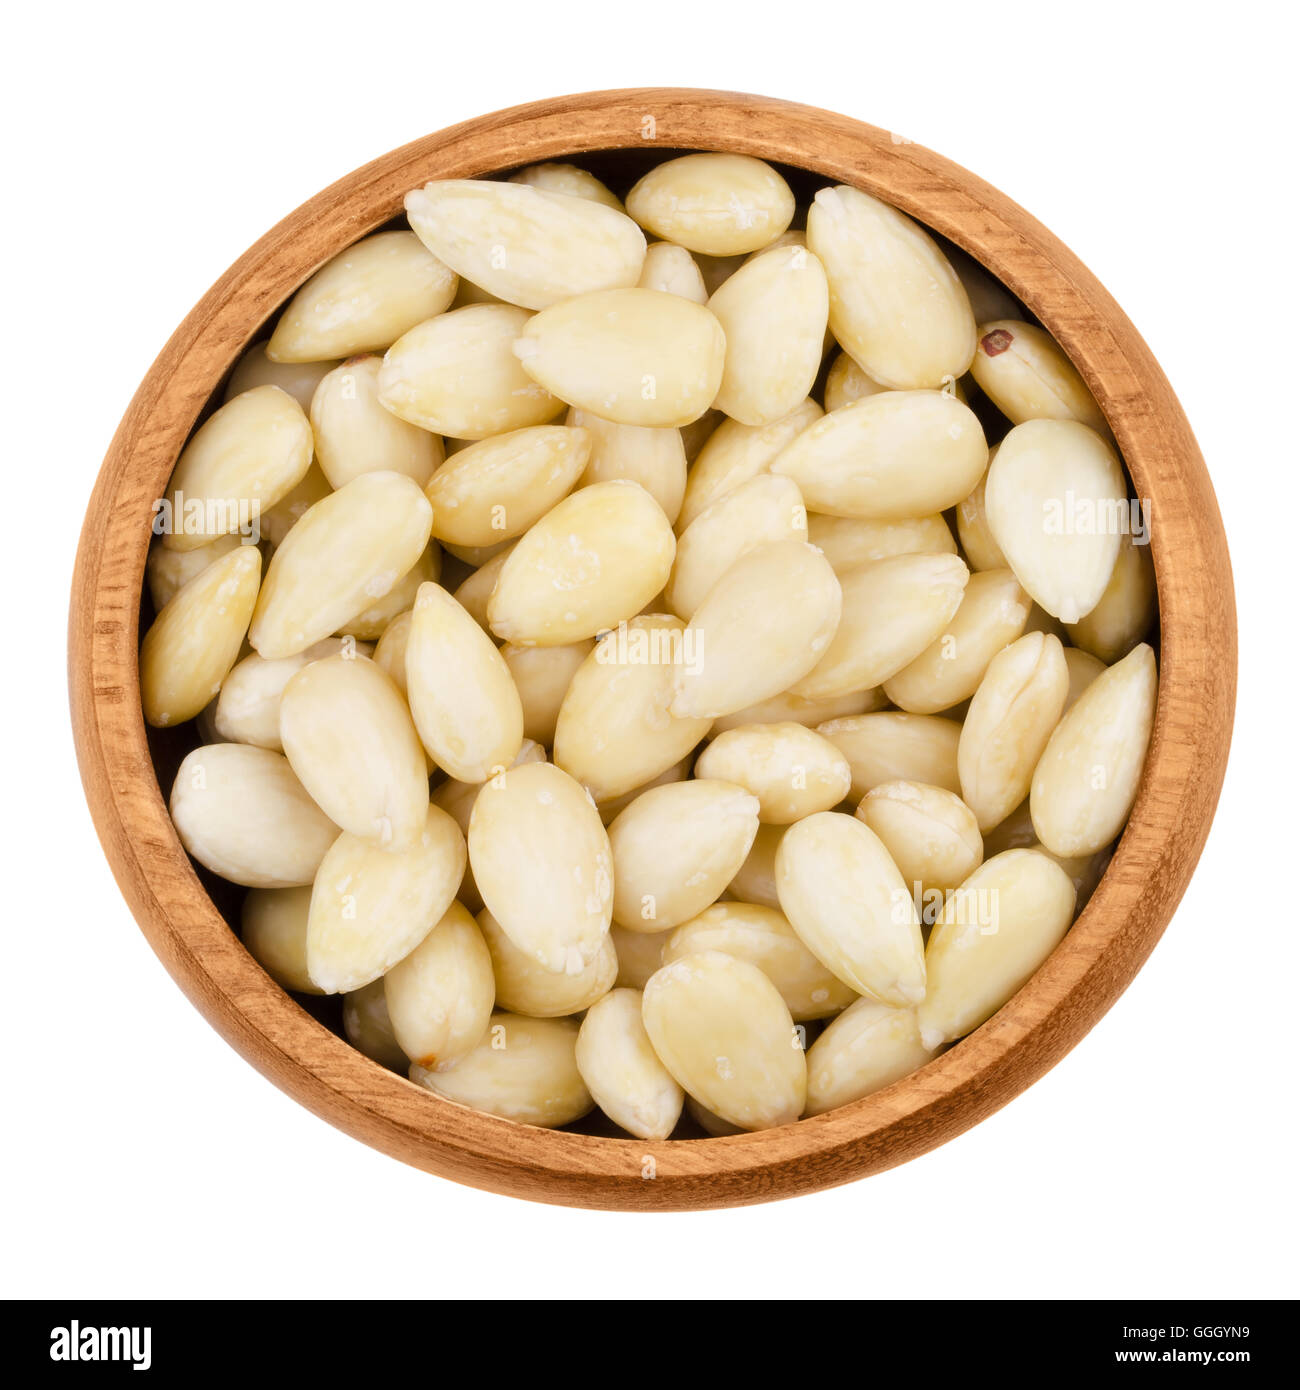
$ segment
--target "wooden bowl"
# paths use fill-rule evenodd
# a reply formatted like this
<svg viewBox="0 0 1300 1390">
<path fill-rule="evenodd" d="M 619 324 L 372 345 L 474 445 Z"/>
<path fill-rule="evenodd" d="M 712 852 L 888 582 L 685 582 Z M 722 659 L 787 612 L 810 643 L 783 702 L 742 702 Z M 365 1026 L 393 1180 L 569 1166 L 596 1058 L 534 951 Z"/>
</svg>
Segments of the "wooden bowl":
<svg viewBox="0 0 1300 1390">
<path fill-rule="evenodd" d="M 525 105 L 458 125 L 389 153 L 332 185 L 273 228 L 225 273 L 178 328 L 141 384 L 112 442 L 88 508 L 75 570 L 69 633 L 71 705 L 81 771 L 94 822 L 119 884 L 154 951 L 209 1022 L 264 1075 L 319 1115 L 362 1141 L 429 1172 L 497 1192 L 583 1207 L 666 1210 L 730 1206 L 811 1192 L 897 1165 L 965 1131 L 1030 1085 L 1082 1038 L 1133 978 L 1171 918 L 1202 848 L 1219 793 L 1230 739 L 1236 671 L 1236 631 L 1229 557 L 1214 493 L 1188 422 L 1150 351 L 1115 302 L 1073 254 L 1020 207 L 967 171 L 888 132 L 818 109 L 733 93 L 675 89 L 640 89 L 587 94 Z M 889 201 L 977 257 L 1041 319 L 1077 365 L 1111 423 L 1139 497 L 1151 499 L 1161 632 L 1161 681 L 1154 735 L 1133 816 L 1096 894 L 1050 959 L 993 1019 L 920 1071 L 861 1101 L 785 1128 L 726 1138 L 651 1142 L 521 1126 L 448 1103 L 366 1059 L 272 982 L 239 942 L 183 850 L 169 819 L 159 777 L 176 753 L 160 747 L 157 771 L 142 718 L 137 676 L 138 628 L 151 513 L 184 442 L 231 366 L 295 289 L 324 261 L 400 213 L 405 192 L 431 179 L 476 176 L 581 154 L 593 169 L 629 181 L 665 150 L 737 151 L 806 169 L 802 195 L 828 180 L 853 184 Z"/>
</svg>

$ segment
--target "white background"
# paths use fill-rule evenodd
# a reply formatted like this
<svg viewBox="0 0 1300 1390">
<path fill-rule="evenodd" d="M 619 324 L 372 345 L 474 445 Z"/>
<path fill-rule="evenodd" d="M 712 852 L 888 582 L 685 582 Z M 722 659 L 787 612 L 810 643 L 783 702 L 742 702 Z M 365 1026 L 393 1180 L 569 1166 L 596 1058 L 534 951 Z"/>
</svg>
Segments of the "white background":
<svg viewBox="0 0 1300 1390">
<path fill-rule="evenodd" d="M 16 1296 L 950 1297 L 1296 1295 L 1296 804 L 1295 43 L 1280 5 L 953 5 L 614 3 L 276 5 L 24 7 L 7 21 L 4 442 L 5 756 L 2 1212 L 4 1292 Z M 1084 259 L 1128 311 L 1178 390 L 1210 466 L 1233 547 L 1242 644 L 1236 741 L 1218 817 L 1196 876 L 1164 940 L 1126 995 L 1082 1044 L 1035 1087 L 976 1130 L 901 1169 L 831 1192 L 761 1208 L 661 1217 L 568 1211 L 487 1195 L 420 1174 L 343 1136 L 276 1091 L 218 1038 L 165 975 L 133 923 L 98 848 L 78 780 L 68 727 L 63 648 L 73 547 L 98 464 L 138 381 L 180 318 L 245 246 L 317 189 L 395 145 L 481 112 L 565 92 L 647 84 L 734 88 L 811 102 L 897 131 L 970 167 L 1035 213 Z"/>
</svg>

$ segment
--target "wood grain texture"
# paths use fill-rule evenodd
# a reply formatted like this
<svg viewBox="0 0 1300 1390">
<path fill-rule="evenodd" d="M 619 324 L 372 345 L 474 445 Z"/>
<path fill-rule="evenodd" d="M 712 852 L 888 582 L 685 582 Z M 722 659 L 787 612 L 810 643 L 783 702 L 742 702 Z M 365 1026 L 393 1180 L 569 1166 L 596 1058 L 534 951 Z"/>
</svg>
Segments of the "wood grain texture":
<svg viewBox="0 0 1300 1390">
<path fill-rule="evenodd" d="M 961 1133 L 1020 1093 L 1079 1041 L 1129 983 L 1169 922 L 1202 848 L 1219 794 L 1230 740 L 1236 673 L 1236 629 L 1229 559 L 1216 501 L 1190 426 L 1150 351 L 1106 291 L 1067 248 L 1003 194 L 934 153 L 838 115 L 755 96 L 693 90 L 647 89 L 585 94 L 523 106 L 462 124 L 393 151 L 328 188 L 276 226 L 227 271 L 174 333 L 141 385 L 112 441 L 87 511 L 75 572 L 69 630 L 69 671 L 73 722 L 85 791 L 108 859 L 140 926 L 167 969 L 217 1030 L 266 1076 L 316 1113 L 359 1139 L 419 1168 L 488 1190 L 585 1207 L 662 1210 L 731 1206 L 810 1192 L 897 1165 Z M 538 160 L 585 154 L 636 164 L 667 149 L 717 149 L 781 161 L 880 195 L 957 243 L 995 272 L 1042 320 L 1078 366 L 1111 422 L 1139 496 L 1151 499 L 1161 626 L 1161 681 L 1155 733 L 1136 807 L 1107 874 L 1079 920 L 1042 969 L 993 1020 L 921 1071 L 862 1101 L 787 1128 L 722 1139 L 650 1143 L 522 1127 L 442 1101 L 355 1052 L 282 992 L 247 954 L 205 892 L 171 825 L 146 741 L 137 684 L 138 615 L 152 506 L 206 401 L 271 314 L 321 263 L 400 212 L 403 193 L 431 179 L 482 175 Z M 643 1178 L 645 1156 L 654 1157 L 655 1178 Z"/>
</svg>

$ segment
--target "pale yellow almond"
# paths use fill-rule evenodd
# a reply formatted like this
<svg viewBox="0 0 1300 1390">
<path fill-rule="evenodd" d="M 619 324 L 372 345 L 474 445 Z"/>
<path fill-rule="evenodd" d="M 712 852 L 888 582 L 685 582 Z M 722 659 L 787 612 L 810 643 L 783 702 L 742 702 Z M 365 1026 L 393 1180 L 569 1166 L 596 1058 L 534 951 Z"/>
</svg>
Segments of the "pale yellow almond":
<svg viewBox="0 0 1300 1390">
<path fill-rule="evenodd" d="M 576 1062 L 584 1081 L 602 1111 L 629 1134 L 641 1139 L 667 1139 L 681 1116 L 684 1092 L 656 1055 L 642 1019 L 642 995 L 639 990 L 622 988 L 611 991 L 590 1007 L 581 1025 L 576 1046 Z"/>
<path fill-rule="evenodd" d="M 728 894 L 741 901 L 778 909 L 780 905 L 776 882 L 776 856 L 783 837 L 788 827 L 760 824 L 748 856 L 728 886 Z"/>
<path fill-rule="evenodd" d="M 767 472 L 771 464 L 792 441 L 822 416 L 821 406 L 809 398 L 799 404 L 786 417 L 763 426 L 749 426 L 725 418 L 703 444 L 688 475 L 685 494 L 676 524 L 679 532 L 683 531 L 704 511 L 728 492 L 754 477 Z"/>
<path fill-rule="evenodd" d="M 707 951 L 684 956 L 664 966 L 649 980 L 643 993 L 642 1018 L 655 1053 L 682 1088 L 717 1116 L 751 1132 L 793 1122 L 803 1110 L 806 1094 L 806 1066 L 800 1035 L 777 988 L 759 968 L 748 961 L 721 952 Z"/>
<path fill-rule="evenodd" d="M 424 584 L 418 593 L 406 648 L 407 697 L 420 740 L 434 761 L 460 782 L 480 782 L 509 766 L 520 750 L 523 737 L 523 708 L 508 667 L 495 645 L 454 598 L 436 584 Z"/>
<path fill-rule="evenodd" d="M 347 833 L 340 835 L 321 863 L 314 880 L 308 923 L 307 958 L 310 977 L 326 993 L 349 992 L 379 978 L 417 947 L 451 906 L 463 874 L 466 852 L 464 837 L 450 815 L 426 803 L 423 828 L 412 846 L 402 851 L 383 849 Z"/>
<path fill-rule="evenodd" d="M 862 800 L 854 814 L 877 835 L 914 894 L 950 890 L 962 882 L 983 860 L 983 843 L 976 817 L 970 808 L 952 791 L 916 782 L 894 781 L 876 786 Z"/>
<path fill-rule="evenodd" d="M 963 555 L 972 571 L 1007 569 L 1007 562 L 989 527 L 985 504 L 986 473 L 970 494 L 956 506 L 956 521 Z M 996 448 L 990 452 L 990 464 L 997 453 Z"/>
<path fill-rule="evenodd" d="M 971 1032 L 1005 1005 L 1033 975 L 1064 936 L 1072 920 L 1075 898 L 1073 884 L 1058 864 L 1035 850 L 1015 849 L 987 860 L 948 898 L 932 930 L 926 952 L 927 993 L 916 1013 L 923 1044 L 935 1048 Z"/>
<path fill-rule="evenodd" d="M 637 287 L 676 295 L 702 305 L 707 302 L 708 294 L 699 266 L 688 250 L 671 242 L 659 241 L 648 247 Z"/>
<path fill-rule="evenodd" d="M 483 902 L 518 948 L 548 970 L 578 974 L 600 953 L 612 919 L 613 871 L 609 840 L 599 816 L 584 789 L 560 768 L 541 762 L 518 766 L 490 780 L 474 803 L 468 835 L 470 860 Z"/>
<path fill-rule="evenodd" d="M 685 1111 L 690 1117 L 708 1137 L 725 1137 L 745 1133 L 746 1131 L 714 1114 L 688 1094 L 685 1100 Z"/>
<path fill-rule="evenodd" d="M 380 979 L 344 995 L 342 1013 L 343 1033 L 352 1046 L 380 1065 L 392 1070 L 403 1071 L 410 1065 L 396 1040 L 388 1013 L 384 981 Z"/>
<path fill-rule="evenodd" d="M 324 855 L 339 835 L 338 828 L 312 800 L 281 753 L 245 745 L 224 743 L 200 746 L 187 755 L 178 770 L 169 799 L 169 812 L 183 846 L 200 864 L 230 882 L 254 888 L 285 888 L 311 884 Z"/>
<path fill-rule="evenodd" d="M 281 696 L 289 680 L 302 668 L 314 661 L 336 655 L 351 657 L 371 655 L 368 645 L 351 638 L 331 638 L 324 640 L 291 657 L 270 661 L 253 652 L 235 665 L 223 682 L 214 710 L 214 728 L 224 740 L 283 751 L 279 725 Z"/>
<path fill-rule="evenodd" d="M 745 425 L 760 426 L 782 419 L 808 397 L 820 369 L 828 309 L 826 274 L 818 257 L 802 246 L 784 246 L 772 249 L 743 266 L 709 299 L 708 306 L 721 325 L 727 342 L 725 366 L 714 406 Z"/>
<path fill-rule="evenodd" d="M 1062 714 L 1068 713 L 1078 699 L 1093 681 L 1106 670 L 1106 664 L 1091 653 L 1072 647 L 1065 647 L 1064 653 L 1069 679 L 1068 692 Z"/>
<path fill-rule="evenodd" d="M 308 975 L 306 960 L 306 935 L 311 889 L 305 886 L 274 889 L 251 889 L 245 896 L 241 911 L 241 939 L 245 947 L 269 975 L 286 990 L 309 994 L 322 993 Z"/>
<path fill-rule="evenodd" d="M 724 494 L 682 531 L 678 540 L 673 568 L 664 592 L 667 602 L 680 617 L 690 620 L 718 581 L 738 559 L 759 546 L 783 540 L 807 541 L 807 517 L 798 487 L 789 479 L 762 473 Z"/>
<path fill-rule="evenodd" d="M 274 362 L 266 356 L 267 341 L 262 341 L 251 346 L 237 362 L 227 383 L 223 398 L 227 401 L 257 386 L 270 385 L 279 387 L 295 399 L 304 412 L 308 412 L 316 388 L 325 375 L 339 365 L 338 360 L 328 359 L 320 361 L 287 363 Z"/>
<path fill-rule="evenodd" d="M 857 189 L 839 186 L 818 191 L 809 210 L 807 235 L 810 249 L 824 261 L 830 289 L 830 327 L 841 345 L 873 380 L 893 389 L 935 388 L 966 373 L 976 349 L 976 326 L 967 295 L 956 273 L 927 232 L 896 209 Z"/>
<path fill-rule="evenodd" d="M 988 461 L 988 447 L 979 421 L 969 407 L 941 390 L 886 391 L 862 399 L 821 418 L 799 435 L 770 466 L 773 472 L 791 477 L 798 484 L 809 510 L 832 515 L 879 519 L 909 519 L 941 511 L 966 498 L 984 472 Z"/>
<path fill-rule="evenodd" d="M 776 985 L 795 1023 L 832 1016 L 852 1003 L 857 994 L 832 974 L 805 946 L 783 914 L 775 908 L 739 901 L 716 903 L 672 932 L 662 950 L 663 964 L 702 951 L 718 951 L 755 964 Z"/>
<path fill-rule="evenodd" d="M 159 612 L 180 589 L 218 560 L 245 542 L 238 533 L 229 533 L 198 549 L 184 550 L 169 549 L 159 541 L 151 545 L 146 562 L 146 580 L 155 613 Z"/>
<path fill-rule="evenodd" d="M 622 211 L 622 203 L 608 187 L 587 170 L 569 163 L 548 162 L 528 166 L 510 175 L 509 182 L 527 185 L 550 192 L 586 199 Z"/>
<path fill-rule="evenodd" d="M 311 463 L 313 446 L 310 422 L 297 402 L 279 387 L 268 385 L 247 390 L 217 410 L 195 433 L 180 455 L 155 519 L 155 529 L 162 528 L 163 545 L 176 551 L 203 548 L 221 535 L 236 531 L 255 540 L 260 536 L 260 517 L 302 481 Z"/>
<path fill-rule="evenodd" d="M 585 469 L 577 484 L 581 488 L 597 483 L 621 479 L 638 483 L 658 502 L 670 524 L 675 523 L 681 510 L 687 482 L 687 462 L 681 431 L 670 428 L 657 428 L 614 423 L 585 410 L 570 409 L 566 418 L 567 425 L 587 430 L 591 441 L 591 452 Z"/>
<path fill-rule="evenodd" d="M 362 475 L 311 507 L 274 552 L 249 629 L 249 642 L 264 657 L 271 659 L 294 655 L 333 633 L 380 601 L 419 560 L 429 540 L 431 508 L 417 485 L 404 475 L 378 471 Z"/>
<path fill-rule="evenodd" d="M 443 312 L 451 303 L 457 288 L 456 274 L 425 248 L 411 231 L 388 231 L 366 237 L 331 260 L 299 290 L 281 316 L 267 346 L 267 357 L 276 362 L 298 362 L 347 357 L 364 352 L 383 351 L 414 326 Z"/>
<path fill-rule="evenodd" d="M 618 815 L 643 793 L 653 788 L 685 781 L 691 776 L 693 758 L 688 756 L 648 781 L 620 795 L 598 802 L 597 806 L 602 822 L 607 828 Z"/>
<path fill-rule="evenodd" d="M 425 938 L 384 976 L 384 993 L 393 1034 L 405 1056 L 427 1070 L 441 1070 L 453 1065 L 473 1050 L 485 1034 L 494 1005 L 493 959 L 474 919 L 461 903 L 453 901 Z"/>
<path fill-rule="evenodd" d="M 737 727 L 714 738 L 696 762 L 695 776 L 720 780 L 742 786 L 758 799 L 760 821 L 769 824 L 789 824 L 816 812 L 835 808 L 850 794 L 851 776 L 848 760 L 830 741 L 798 722 L 777 722 Z"/>
<path fill-rule="evenodd" d="M 925 995 L 926 981 L 922 938 L 913 893 L 880 839 L 861 821 L 838 812 L 820 812 L 787 829 L 776 855 L 776 883 L 780 907 L 805 945 L 833 974 L 858 993 L 898 1007 L 918 1004 Z"/>
<path fill-rule="evenodd" d="M 597 954 L 577 973 L 562 973 L 548 970 L 514 944 L 487 908 L 477 915 L 478 925 L 490 953 L 498 1007 L 512 1013 L 540 1018 L 568 1016 L 582 1012 L 611 990 L 618 971 L 617 953 L 608 933 L 604 936 Z"/>
<path fill-rule="evenodd" d="M 980 322 L 977 347 L 970 372 L 985 395 L 1015 426 L 1031 419 L 1072 419 L 1103 434 L 1107 432 L 1106 420 L 1083 379 L 1055 340 L 1043 328 L 1011 318 Z"/>
<path fill-rule="evenodd" d="M 574 1056 L 579 1024 L 570 1018 L 534 1019 L 500 1012 L 493 1013 L 484 1036 L 469 1054 L 447 1070 L 430 1071 L 413 1064 L 409 1078 L 446 1099 L 514 1122 L 542 1127 L 556 1127 L 571 1123 L 589 1112 L 595 1105 L 579 1072 Z"/>
<path fill-rule="evenodd" d="M 353 637 L 362 641 L 373 641 L 381 637 L 395 618 L 412 609 L 421 586 L 426 583 L 436 583 L 440 575 L 442 555 L 438 546 L 432 544 L 422 552 L 414 565 L 398 579 L 383 597 L 340 626 L 339 635 Z"/>
<path fill-rule="evenodd" d="M 662 589 L 670 573 L 676 541 L 662 509 L 642 487 L 630 481 L 611 481 L 580 489 L 559 503 L 521 538 L 503 565 L 488 604 L 488 617 L 494 635 L 517 645 L 565 645 L 587 638 L 635 615 Z"/>
<path fill-rule="evenodd" d="M 1100 852 L 1119 834 L 1135 801 L 1154 721 L 1157 693 L 1157 670 L 1152 648 L 1144 642 L 1091 683 L 1052 734 L 1034 772 L 1031 789 L 1031 808 L 1034 827 L 1040 841 L 1055 854 L 1076 857 Z"/>
<path fill-rule="evenodd" d="M 572 490 L 586 468 L 591 451 L 591 435 L 584 429 L 550 425 L 524 428 L 475 443 L 441 465 L 424 490 L 433 510 L 433 536 L 463 546 L 494 545 L 521 535 Z"/>
<path fill-rule="evenodd" d="M 524 736 L 549 748 L 555 743 L 558 719 L 565 697 L 576 674 L 594 649 L 594 642 L 589 638 L 575 643 L 554 647 L 521 647 L 505 644 L 500 651 L 516 687 L 522 707 Z"/>
<path fill-rule="evenodd" d="M 672 934 L 672 929 L 651 933 L 629 931 L 615 923 L 611 926 L 610 938 L 615 947 L 618 960 L 618 972 L 615 983 L 617 988 L 641 990 L 649 979 L 662 965 L 664 946 Z"/>
<path fill-rule="evenodd" d="M 719 257 L 742 256 L 769 245 L 787 229 L 794 215 L 795 201 L 789 186 L 776 170 L 761 160 L 738 154 L 698 153 L 679 157 L 656 165 L 633 186 L 626 199 L 627 210 L 645 230 L 694 252 Z"/>
<path fill-rule="evenodd" d="M 794 722 L 809 728 L 815 728 L 828 721 L 885 709 L 889 703 L 879 689 L 869 689 L 834 698 L 811 700 L 786 692 L 718 719 L 711 728 L 709 737 L 714 737 L 729 730 L 751 725 Z"/>
<path fill-rule="evenodd" d="M 470 569 L 479 569 L 511 547 L 514 540 L 505 540 L 493 544 L 481 546 L 467 546 L 452 542 L 443 542 L 441 548 Z"/>
<path fill-rule="evenodd" d="M 918 1069 L 933 1057 L 935 1050 L 922 1042 L 914 1009 L 898 1009 L 864 997 L 856 1001 L 828 1026 L 812 1045 L 807 1056 L 808 1077 L 807 1116 L 818 1115 L 871 1095 Z"/>
<path fill-rule="evenodd" d="M 600 806 L 643 786 L 682 760 L 706 735 L 710 722 L 707 718 L 675 717 L 670 712 L 678 669 L 690 662 L 695 652 L 685 644 L 686 625 L 671 615 L 639 616 L 602 637 L 574 673 L 561 702 L 554 734 L 554 762 L 582 783 Z"/>
<path fill-rule="evenodd" d="M 454 597 L 484 631 L 492 635 L 488 617 L 489 604 L 499 578 L 509 556 L 517 543 L 511 541 L 505 548 L 486 561 L 464 580 L 454 592 Z"/>
<path fill-rule="evenodd" d="M 409 609 L 394 618 L 385 628 L 373 650 L 373 659 L 397 686 L 405 699 L 407 694 L 405 656 L 414 611 Z"/>
<path fill-rule="evenodd" d="M 1130 531 L 1121 538 L 1120 550 L 1110 579 L 1097 604 L 1082 620 L 1068 627 L 1071 642 L 1105 663 L 1113 663 L 1125 655 L 1149 633 L 1154 624 L 1157 610 L 1155 577 L 1149 544 L 1138 543 Z"/>
<path fill-rule="evenodd" d="M 379 375 L 380 403 L 403 420 L 432 432 L 465 440 L 478 440 L 507 431 L 548 422 L 563 410 L 563 403 L 525 373 L 513 351 L 514 342 L 530 321 L 527 310 L 504 304 L 480 304 L 458 309 L 416 325 L 395 342 L 386 354 Z"/>
<path fill-rule="evenodd" d="M 330 494 L 332 490 L 319 465 L 314 461 L 300 482 L 273 506 L 262 513 L 259 527 L 262 538 L 272 550 L 280 545 L 293 527 L 312 506 Z"/>
<path fill-rule="evenodd" d="M 925 553 L 932 554 L 957 554 L 957 546 L 947 522 L 941 514 L 894 520 L 839 517 L 813 513 L 808 516 L 808 540 L 823 552 L 837 574 L 841 575 L 864 564 L 898 555 Z"/>
<path fill-rule="evenodd" d="M 701 779 L 651 788 L 633 801 L 610 825 L 608 832 L 614 870 L 613 918 L 626 929 L 658 932 L 677 925 L 698 914 L 717 899 L 746 859 L 759 826 L 757 799 L 735 784 Z"/>
<path fill-rule="evenodd" d="M 405 195 L 406 218 L 424 245 L 446 265 L 507 303 L 535 310 L 587 293 L 636 285 L 647 248 L 643 233 L 626 213 L 595 200 L 549 190 L 537 184 L 474 179 L 434 181 Z"/>
<path fill-rule="evenodd" d="M 1069 672 L 1060 642 L 1051 634 L 1029 633 L 995 656 L 973 697 L 958 744 L 958 768 L 963 798 L 977 817 L 981 831 L 987 833 L 1017 807 L 1028 794 L 1036 765 L 1061 718 L 1069 687 Z"/>
<path fill-rule="evenodd" d="M 314 801 L 337 826 L 378 849 L 407 850 L 420 841 L 429 802 L 429 785 L 420 741 L 400 691 L 375 663 L 364 657 L 339 655 L 312 662 L 290 677 L 280 697 L 280 738 L 291 767 Z"/>
<path fill-rule="evenodd" d="M 185 584 L 163 608 L 145 635 L 139 654 L 141 697 L 145 721 L 156 727 L 167 727 L 196 717 L 216 695 L 238 657 L 257 598 L 262 556 L 255 546 L 240 546 L 218 559 Z"/>
<path fill-rule="evenodd" d="M 985 508 L 990 531 L 1023 587 L 1048 614 L 1067 624 L 1076 623 L 1097 605 L 1109 582 L 1119 551 L 1121 529 L 1127 526 L 1130 514 L 1127 487 L 1117 458 L 1107 442 L 1088 427 L 1071 420 L 1034 419 L 1012 429 L 1001 444 L 987 474 Z"/>
<path fill-rule="evenodd" d="M 309 411 L 318 462 L 332 489 L 341 487 L 362 473 L 382 470 L 405 474 L 423 488 L 443 459 L 442 438 L 397 417 L 379 402 L 379 379 L 383 358 L 373 354 L 350 358 L 323 378 L 312 399 Z"/>
<path fill-rule="evenodd" d="M 618 423 L 651 427 L 680 427 L 696 419 L 710 407 L 721 383 L 726 345 L 722 328 L 707 308 L 680 297 L 638 288 L 606 290 L 574 296 L 536 314 L 521 330 L 513 349 L 524 372 L 542 387 L 570 405 Z"/>
<path fill-rule="evenodd" d="M 841 584 L 822 554 L 806 542 L 792 539 L 766 544 L 746 553 L 727 570 L 692 616 L 685 639 L 694 644 L 699 661 L 678 668 L 676 691 L 670 712 L 680 717 L 720 717 L 794 688 L 798 694 L 835 693 L 805 691 L 796 685 L 825 657 L 841 621 Z"/>
<path fill-rule="evenodd" d="M 835 635 L 813 669 L 790 686 L 794 692 L 809 698 L 830 697 L 880 685 L 920 655 L 943 631 L 959 607 L 970 573 L 956 555 L 900 555 L 872 562 L 841 575 L 843 612 Z"/>
<path fill-rule="evenodd" d="M 944 630 L 921 654 L 883 683 L 885 694 L 897 707 L 908 712 L 931 714 L 949 709 L 973 695 L 993 658 L 1023 633 L 1032 604 L 1010 569 L 980 571 L 970 576 L 958 609 Z"/>
<path fill-rule="evenodd" d="M 953 720 L 935 716 L 913 715 L 887 710 L 835 718 L 816 726 L 818 732 L 835 744 L 849 761 L 852 778 L 850 799 L 857 802 L 878 784 L 898 780 L 917 781 L 959 793 L 958 752 L 961 725 Z"/>
<path fill-rule="evenodd" d="M 829 413 L 857 400 L 891 389 L 870 378 L 847 352 L 841 351 L 836 357 L 829 370 L 824 389 L 824 408 Z"/>
</svg>

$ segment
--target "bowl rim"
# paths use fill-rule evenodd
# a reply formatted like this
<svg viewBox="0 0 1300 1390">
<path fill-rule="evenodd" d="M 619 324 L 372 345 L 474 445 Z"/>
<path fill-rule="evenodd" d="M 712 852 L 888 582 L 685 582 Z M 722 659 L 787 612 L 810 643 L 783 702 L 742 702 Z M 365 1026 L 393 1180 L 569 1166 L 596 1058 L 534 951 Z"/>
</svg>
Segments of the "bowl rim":
<svg viewBox="0 0 1300 1390">
<path fill-rule="evenodd" d="M 898 1165 L 964 1132 L 1024 1090 L 1077 1043 L 1126 988 L 1167 926 L 1203 846 L 1221 787 L 1231 734 L 1236 674 L 1236 622 L 1227 542 L 1205 464 L 1175 394 L 1136 329 L 1079 259 L 1018 205 L 961 166 L 885 130 L 817 108 L 749 94 L 682 88 L 634 88 L 563 96 L 494 112 L 413 141 L 346 175 L 284 218 L 225 271 L 177 329 L 143 379 L 109 447 L 86 512 L 73 579 L 68 651 L 71 710 L 79 763 L 94 824 L 119 885 L 154 952 L 210 1024 L 271 1081 L 343 1131 L 411 1165 L 482 1189 L 574 1206 L 634 1210 L 674 1210 L 731 1206 L 811 1192 Z M 270 315 L 328 258 L 400 213 L 403 193 L 433 178 L 473 177 L 540 161 L 643 147 L 737 152 L 792 165 L 880 196 L 948 238 L 995 273 L 1057 337 L 1106 412 L 1139 496 L 1153 501 L 1152 544 L 1161 620 L 1161 681 L 1153 740 L 1131 820 L 1091 901 L 1046 963 L 995 1017 L 921 1070 L 860 1101 L 780 1129 L 715 1139 L 664 1141 L 604 1138 L 518 1125 L 444 1100 L 373 1063 L 317 1022 L 261 970 L 209 899 L 171 824 L 147 745 L 138 692 L 138 615 L 152 506 L 203 406 Z"/>
</svg>

